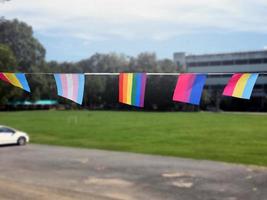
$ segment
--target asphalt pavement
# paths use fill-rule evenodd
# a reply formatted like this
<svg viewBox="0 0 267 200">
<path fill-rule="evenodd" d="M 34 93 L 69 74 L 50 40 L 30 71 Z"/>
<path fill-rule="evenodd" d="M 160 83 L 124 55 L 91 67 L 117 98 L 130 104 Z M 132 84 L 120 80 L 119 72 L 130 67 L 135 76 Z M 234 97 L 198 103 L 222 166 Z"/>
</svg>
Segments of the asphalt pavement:
<svg viewBox="0 0 267 200">
<path fill-rule="evenodd" d="M 60 147 L 41 145 L 28 145 L 23 147 L 15 146 L 10 146 L 0 147 L 0 199 L 15 200 L 49 200 L 53 199 L 60 200 L 80 199 L 97 200 L 267 200 L 267 169 L 262 167 L 239 165 L 217 162 L 147 155 L 97 150 Z"/>
</svg>

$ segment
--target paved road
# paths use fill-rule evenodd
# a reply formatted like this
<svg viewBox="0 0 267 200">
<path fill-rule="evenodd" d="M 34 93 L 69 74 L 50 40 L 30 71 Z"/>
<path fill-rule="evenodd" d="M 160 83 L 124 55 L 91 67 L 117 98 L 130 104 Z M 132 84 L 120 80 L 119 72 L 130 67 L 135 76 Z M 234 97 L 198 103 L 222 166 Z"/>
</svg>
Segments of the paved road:
<svg viewBox="0 0 267 200">
<path fill-rule="evenodd" d="M 200 200 L 267 200 L 267 168 L 252 167 L 228 164 L 223 163 L 166 157 L 104 151 L 57 147 L 38 145 L 29 145 L 24 147 L 11 146 L 9 147 L 0 147 L 0 199 L 17 200 L 49 200 L 54 199 L 61 200 L 78 199 L 101 200 Z"/>
</svg>

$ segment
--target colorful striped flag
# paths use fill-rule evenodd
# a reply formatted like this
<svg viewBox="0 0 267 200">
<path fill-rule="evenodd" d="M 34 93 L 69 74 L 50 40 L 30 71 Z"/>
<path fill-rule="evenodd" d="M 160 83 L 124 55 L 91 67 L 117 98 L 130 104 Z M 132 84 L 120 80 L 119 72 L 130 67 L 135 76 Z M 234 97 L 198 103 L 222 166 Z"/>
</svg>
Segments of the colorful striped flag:
<svg viewBox="0 0 267 200">
<path fill-rule="evenodd" d="M 146 81 L 147 75 L 144 73 L 121 73 L 119 77 L 119 102 L 126 104 L 135 106 L 140 107 L 144 107 L 144 99 L 145 93 Z"/>
<path fill-rule="evenodd" d="M 21 73 L 0 73 L 0 79 L 11 84 L 24 90 L 28 92 L 30 92 L 30 88 L 27 81 L 25 74 Z"/>
<path fill-rule="evenodd" d="M 174 101 L 176 101 L 193 104 L 195 105 L 199 105 L 203 88 L 207 77 L 203 74 L 181 74 L 178 79 L 174 93 L 173 98 Z"/>
<path fill-rule="evenodd" d="M 246 99 L 250 99 L 252 92 L 253 89 L 259 74 L 257 73 L 237 73 L 232 76 L 224 90 L 223 95 Z"/>
<path fill-rule="evenodd" d="M 85 78 L 84 74 L 54 74 L 54 79 L 55 77 L 57 87 L 57 91 L 58 95 L 64 97 L 73 101 L 79 104 L 82 104 L 84 91 Z"/>
</svg>

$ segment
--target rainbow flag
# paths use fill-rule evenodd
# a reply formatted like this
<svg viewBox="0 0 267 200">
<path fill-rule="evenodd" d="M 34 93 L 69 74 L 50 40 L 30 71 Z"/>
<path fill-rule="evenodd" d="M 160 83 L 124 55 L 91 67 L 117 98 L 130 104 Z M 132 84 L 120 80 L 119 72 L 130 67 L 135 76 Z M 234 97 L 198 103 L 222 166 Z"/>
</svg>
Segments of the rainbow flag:
<svg viewBox="0 0 267 200">
<path fill-rule="evenodd" d="M 24 90 L 28 92 L 30 92 L 30 88 L 28 84 L 27 80 L 25 76 L 25 74 L 21 73 L 0 73 L 0 79 L 11 84 Z"/>
<path fill-rule="evenodd" d="M 252 92 L 253 89 L 259 74 L 257 73 L 237 73 L 232 76 L 224 90 L 223 95 L 246 99 L 250 99 Z"/>
<path fill-rule="evenodd" d="M 119 102 L 126 104 L 135 106 L 140 107 L 144 107 L 144 99 L 145 93 L 146 81 L 147 75 L 144 73 L 121 73 L 119 77 Z"/>
<path fill-rule="evenodd" d="M 57 87 L 57 91 L 58 95 L 71 100 L 79 104 L 82 104 L 84 91 L 85 78 L 84 74 L 54 74 L 54 76 L 56 83 Z"/>
<path fill-rule="evenodd" d="M 193 104 L 195 105 L 199 105 L 203 88 L 206 81 L 206 75 L 202 74 L 192 74 L 188 73 L 190 74 L 181 74 L 178 79 L 174 93 L 173 98 L 174 101 L 176 101 Z"/>
</svg>

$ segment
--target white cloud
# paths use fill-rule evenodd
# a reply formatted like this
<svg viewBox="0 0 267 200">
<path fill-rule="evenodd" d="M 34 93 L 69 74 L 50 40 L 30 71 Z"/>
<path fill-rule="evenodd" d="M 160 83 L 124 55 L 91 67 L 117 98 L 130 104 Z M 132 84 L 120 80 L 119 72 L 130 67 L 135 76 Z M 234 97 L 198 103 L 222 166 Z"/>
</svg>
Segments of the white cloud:
<svg viewBox="0 0 267 200">
<path fill-rule="evenodd" d="M 78 0 L 74 1 L 66 0 L 13 0 L 4 4 L 0 4 L 0 13 L 7 18 L 17 18 L 26 22 L 32 25 L 35 31 L 48 36 L 67 35 L 88 41 L 97 40 L 105 40 L 111 37 L 121 37 L 128 40 L 139 38 L 146 39 L 163 40 L 175 37 L 180 34 L 214 30 L 231 31 L 267 32 L 267 25 L 266 27 L 267 16 L 266 12 L 267 6 L 266 0 L 162 0 Z"/>
</svg>

